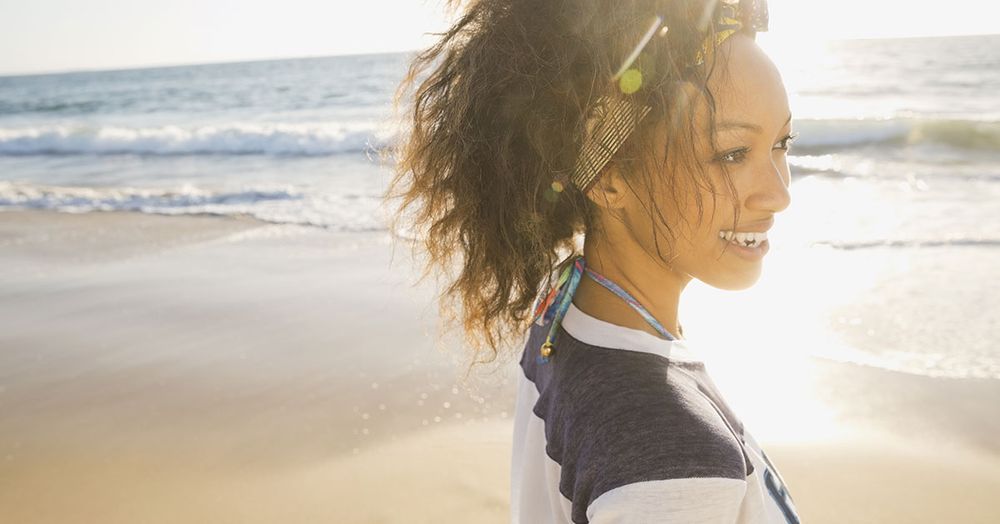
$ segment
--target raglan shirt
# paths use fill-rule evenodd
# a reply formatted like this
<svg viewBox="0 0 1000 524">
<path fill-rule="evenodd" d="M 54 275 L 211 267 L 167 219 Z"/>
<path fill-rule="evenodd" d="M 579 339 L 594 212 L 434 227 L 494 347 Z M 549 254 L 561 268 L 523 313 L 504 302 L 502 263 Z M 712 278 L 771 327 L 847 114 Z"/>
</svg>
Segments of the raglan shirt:
<svg viewBox="0 0 1000 524">
<path fill-rule="evenodd" d="M 511 523 L 516 524 L 570 523 L 613 524 L 781 524 L 800 523 L 790 494 L 776 468 L 725 401 L 708 374 L 704 360 L 683 340 L 665 340 L 640 330 L 612 324 L 590 316 L 571 303 L 557 331 L 552 357 L 546 364 L 537 358 L 552 321 L 533 324 L 528 334 L 518 372 L 511 469 Z"/>
</svg>

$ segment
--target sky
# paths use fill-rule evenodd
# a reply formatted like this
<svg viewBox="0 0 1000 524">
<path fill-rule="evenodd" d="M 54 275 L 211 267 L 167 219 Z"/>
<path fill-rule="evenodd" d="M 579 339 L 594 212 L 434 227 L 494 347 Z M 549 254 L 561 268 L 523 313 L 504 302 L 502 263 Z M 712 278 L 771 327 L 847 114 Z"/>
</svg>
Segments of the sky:
<svg viewBox="0 0 1000 524">
<path fill-rule="evenodd" d="M 152 0 L 0 0 L 0 75 L 123 68 L 414 50 L 431 44 L 434 32 L 444 31 L 450 18 L 441 0 L 325 0 L 173 0 L 169 2 Z M 995 18 L 985 15 L 997 9 L 990 0 L 951 0 L 947 3 L 904 0 L 769 0 L 770 32 L 761 35 L 762 46 L 792 44 L 803 39 L 878 38 L 996 33 Z"/>
</svg>

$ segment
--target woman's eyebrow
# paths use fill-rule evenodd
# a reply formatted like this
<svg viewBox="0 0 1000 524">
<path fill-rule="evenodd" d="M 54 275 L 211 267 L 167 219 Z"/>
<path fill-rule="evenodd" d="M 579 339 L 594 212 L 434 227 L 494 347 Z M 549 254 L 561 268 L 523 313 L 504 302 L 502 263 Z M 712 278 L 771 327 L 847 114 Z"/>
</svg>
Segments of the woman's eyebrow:
<svg viewBox="0 0 1000 524">
<path fill-rule="evenodd" d="M 764 130 L 759 125 L 747 122 L 727 121 L 721 121 L 716 125 L 717 130 L 722 130 L 730 128 L 744 128 L 760 133 Z M 782 126 L 783 127 L 791 121 L 792 116 L 790 113 L 787 119 Z"/>
</svg>

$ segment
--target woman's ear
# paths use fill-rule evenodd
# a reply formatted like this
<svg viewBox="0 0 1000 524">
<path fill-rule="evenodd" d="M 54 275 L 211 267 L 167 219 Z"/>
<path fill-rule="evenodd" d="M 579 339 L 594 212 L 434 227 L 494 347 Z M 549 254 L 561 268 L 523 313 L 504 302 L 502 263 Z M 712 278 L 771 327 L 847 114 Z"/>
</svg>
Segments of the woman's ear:
<svg viewBox="0 0 1000 524">
<path fill-rule="evenodd" d="M 587 191 L 586 196 L 600 208 L 604 210 L 612 210 L 624 208 L 626 206 L 626 202 L 628 187 L 616 164 L 609 162 L 598 175 L 592 185 Z"/>
</svg>

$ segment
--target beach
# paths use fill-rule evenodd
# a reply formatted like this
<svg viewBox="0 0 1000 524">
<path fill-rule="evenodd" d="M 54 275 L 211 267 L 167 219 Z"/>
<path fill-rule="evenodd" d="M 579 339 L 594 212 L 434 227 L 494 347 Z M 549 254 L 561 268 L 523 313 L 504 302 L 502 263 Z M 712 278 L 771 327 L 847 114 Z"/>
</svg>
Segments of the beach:
<svg viewBox="0 0 1000 524">
<path fill-rule="evenodd" d="M 390 102 L 414 55 L 412 51 L 0 76 L 0 523 L 334 522 L 338 523 L 507 522 L 513 410 L 521 341 L 510 341 L 497 361 L 467 370 L 469 356 L 460 336 L 442 332 L 436 299 L 448 281 L 416 280 L 423 270 L 405 243 L 392 244 L 382 203 L 393 170 L 378 155 L 399 140 Z M 760 279 L 750 289 L 724 292 L 692 279 L 682 294 L 678 317 L 691 348 L 703 354 L 714 382 L 779 471 L 804 524 L 1000 523 L 1000 326 L 994 313 L 1000 309 L 1000 220 L 1000 120 L 995 87 L 1000 84 L 1000 35 L 768 43 L 765 32 L 760 42 L 782 72 L 798 137 L 788 153 L 791 204 L 776 214 Z"/>
<path fill-rule="evenodd" d="M 44 211 L 5 211 L 0 218 L 0 522 L 90 522 L 503 522 L 507 519 L 515 360 L 479 367 L 466 378 L 458 344 L 434 344 L 437 325 L 434 281 L 411 286 L 418 273 L 406 247 L 392 248 L 387 232 L 347 233 L 294 225 L 270 224 L 246 217 L 174 216 L 124 212 L 60 213 Z M 747 423 L 785 479 L 804 523 L 993 522 L 1000 520 L 1000 448 L 995 410 L 1000 384 L 996 379 L 930 377 L 805 356 L 807 375 L 782 383 L 783 396 L 809 398 L 810 408 L 829 416 L 838 430 L 797 439 L 769 430 L 766 416 L 748 416 Z M 740 386 L 730 385 L 726 395 L 740 395 Z"/>
</svg>

